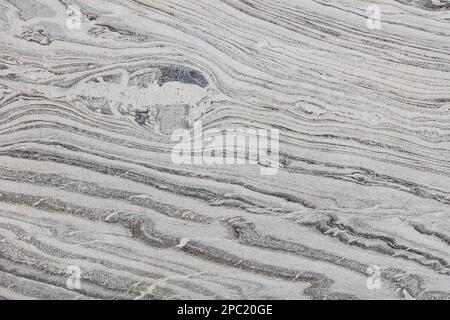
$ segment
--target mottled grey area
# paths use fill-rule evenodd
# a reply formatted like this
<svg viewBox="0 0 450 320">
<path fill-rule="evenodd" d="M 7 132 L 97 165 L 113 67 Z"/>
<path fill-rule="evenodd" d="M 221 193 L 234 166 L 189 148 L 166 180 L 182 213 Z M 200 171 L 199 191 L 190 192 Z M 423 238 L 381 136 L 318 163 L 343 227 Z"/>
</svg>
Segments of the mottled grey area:
<svg viewBox="0 0 450 320">
<path fill-rule="evenodd" d="M 200 72 L 193 70 L 177 66 L 164 66 L 160 68 L 161 72 L 161 76 L 158 80 L 158 85 L 162 85 L 165 83 L 173 81 L 177 81 L 188 84 L 193 84 L 198 85 L 203 88 L 207 86 L 208 82 Z"/>
</svg>

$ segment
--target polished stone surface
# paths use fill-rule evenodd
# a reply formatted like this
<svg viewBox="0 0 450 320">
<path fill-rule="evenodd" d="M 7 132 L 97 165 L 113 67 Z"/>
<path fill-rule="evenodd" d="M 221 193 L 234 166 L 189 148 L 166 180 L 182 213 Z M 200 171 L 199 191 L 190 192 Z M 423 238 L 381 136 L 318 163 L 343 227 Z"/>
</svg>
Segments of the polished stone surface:
<svg viewBox="0 0 450 320">
<path fill-rule="evenodd" d="M 450 299 L 450 2 L 446 0 L 384 0 L 373 2 L 354 0 L 81 0 L 0 0 L 0 298 L 15 299 L 396 299 Z M 193 130 L 195 121 L 201 121 L 204 129 L 225 130 L 229 128 L 280 129 L 280 167 L 276 175 L 260 175 L 260 165 L 182 165 L 171 162 L 172 133 L 177 129 Z"/>
</svg>

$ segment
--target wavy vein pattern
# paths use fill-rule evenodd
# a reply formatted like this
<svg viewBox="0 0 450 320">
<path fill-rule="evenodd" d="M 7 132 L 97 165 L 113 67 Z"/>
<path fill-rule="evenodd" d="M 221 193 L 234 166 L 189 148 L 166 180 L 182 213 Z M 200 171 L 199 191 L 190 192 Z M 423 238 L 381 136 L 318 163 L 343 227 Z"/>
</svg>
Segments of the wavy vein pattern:
<svg viewBox="0 0 450 320">
<path fill-rule="evenodd" d="M 0 297 L 8 299 L 203 299 L 450 299 L 450 213 L 450 5 L 449 1 L 412 1 L 304 0 L 253 1 L 241 0 L 175 0 L 83 1 L 1 0 L 0 11 Z M 250 128 L 280 130 L 280 170 L 275 176 L 260 176 L 258 165 L 222 166 L 177 165 L 170 161 L 172 130 L 179 128 L 191 130 L 198 119 L 205 129 Z M 381 7 L 381 30 L 366 28 L 367 7 L 373 3 Z M 367 285 L 367 271 L 374 265 L 381 269 L 381 289 L 371 291 Z M 66 285 L 68 265 L 81 269 L 81 288 L 69 289 Z M 72 5 L 80 8 L 80 28 L 69 28 L 67 11 Z"/>
</svg>

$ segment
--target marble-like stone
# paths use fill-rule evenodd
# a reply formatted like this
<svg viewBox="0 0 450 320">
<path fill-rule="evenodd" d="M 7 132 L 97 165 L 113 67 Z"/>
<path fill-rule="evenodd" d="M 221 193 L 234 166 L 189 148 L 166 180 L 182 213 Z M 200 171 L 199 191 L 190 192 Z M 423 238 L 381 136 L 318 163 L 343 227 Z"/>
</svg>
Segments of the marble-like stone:
<svg viewBox="0 0 450 320">
<path fill-rule="evenodd" d="M 0 0 L 0 298 L 20 299 L 450 299 L 450 3 L 445 0 L 382 0 L 375 3 L 359 0 L 135 0 Z M 172 134 L 177 128 L 194 131 L 194 122 L 201 121 L 204 129 L 215 129 L 221 133 L 230 128 L 279 129 L 280 167 L 276 175 L 260 175 L 260 165 L 190 165 L 171 162 Z M 379 19 L 367 8 L 372 5 L 379 9 Z"/>
</svg>

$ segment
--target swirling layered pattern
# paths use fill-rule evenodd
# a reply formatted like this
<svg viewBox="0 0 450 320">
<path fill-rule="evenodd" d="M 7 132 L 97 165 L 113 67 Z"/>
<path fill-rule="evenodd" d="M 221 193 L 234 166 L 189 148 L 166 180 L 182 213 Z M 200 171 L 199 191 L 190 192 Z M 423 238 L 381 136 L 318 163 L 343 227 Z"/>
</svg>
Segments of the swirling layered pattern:
<svg viewBox="0 0 450 320">
<path fill-rule="evenodd" d="M 357 0 L 73 0 L 0 0 L 0 297 L 10 299 L 366 299 L 450 299 L 450 1 L 382 0 L 373 3 Z M 260 165 L 179 165 L 171 162 L 172 132 L 179 127 L 190 131 L 199 119 L 205 129 L 280 129 L 280 169 L 275 176 L 260 176 Z M 378 5 L 381 13 L 381 29 L 367 28 L 367 6 Z M 78 266 L 81 271 L 81 287 L 67 288 L 67 266 Z M 381 288 L 366 286 L 371 266 L 380 268 Z M 73 19 L 72 5 L 79 9 L 78 25 Z"/>
</svg>

